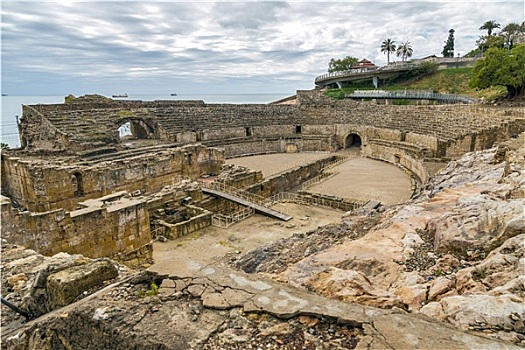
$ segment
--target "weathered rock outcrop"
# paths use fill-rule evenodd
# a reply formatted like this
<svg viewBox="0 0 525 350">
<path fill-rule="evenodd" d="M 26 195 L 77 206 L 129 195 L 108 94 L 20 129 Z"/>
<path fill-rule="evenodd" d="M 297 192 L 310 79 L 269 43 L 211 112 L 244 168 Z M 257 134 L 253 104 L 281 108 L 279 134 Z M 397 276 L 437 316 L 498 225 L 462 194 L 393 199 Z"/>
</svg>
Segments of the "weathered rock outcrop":
<svg viewBox="0 0 525 350">
<path fill-rule="evenodd" d="M 363 212 L 347 213 L 342 224 L 329 228 L 338 239 L 327 245 L 316 245 L 312 239 L 328 228 L 313 232 L 303 239 L 293 237 L 248 253 L 239 259 L 237 266 L 247 271 L 266 272 L 274 279 L 305 287 L 318 293 L 336 299 L 384 308 L 400 307 L 410 311 L 422 313 L 453 324 L 462 329 L 482 332 L 490 336 L 525 345 L 525 333 L 523 329 L 525 293 L 524 285 L 525 265 L 524 254 L 525 228 L 523 215 L 525 206 L 525 171 L 523 141 L 517 138 L 512 145 L 468 154 L 451 163 L 432 180 L 418 196 L 405 205 L 389 208 L 383 213 L 376 213 L 372 216 Z M 371 216 L 375 220 L 370 226 L 363 225 Z M 354 233 L 364 228 L 366 232 L 357 236 Z M 330 237 L 330 232 L 324 232 L 325 237 Z M 290 259 L 299 254 L 301 259 Z M 486 307 L 475 307 L 481 303 Z M 301 246 L 300 255 L 296 249 Z"/>
<path fill-rule="evenodd" d="M 37 317 L 68 304 L 93 292 L 119 277 L 119 272 L 115 263 L 107 259 L 99 259 L 95 260 L 86 258 L 80 255 L 71 255 L 64 253 L 60 253 L 48 258 L 36 253 L 35 251 L 18 246 L 2 243 L 2 297 L 26 312 L 32 317 Z M 2 327 L 19 318 L 18 314 L 3 306 L 2 311 Z M 128 270 L 123 267 L 119 267 L 124 272 Z"/>
<path fill-rule="evenodd" d="M 10 349 L 112 349 L 246 349 L 254 348 L 277 349 L 281 348 L 350 349 L 406 349 L 411 348 L 440 349 L 519 349 L 514 346 L 457 330 L 453 327 L 421 315 L 411 315 L 399 309 L 385 310 L 332 300 L 291 286 L 217 266 L 206 266 L 191 276 L 160 276 L 149 273 L 140 274 L 69 306 L 52 312 L 37 320 L 31 321 L 15 331 L 4 333 L 3 348 Z"/>
</svg>

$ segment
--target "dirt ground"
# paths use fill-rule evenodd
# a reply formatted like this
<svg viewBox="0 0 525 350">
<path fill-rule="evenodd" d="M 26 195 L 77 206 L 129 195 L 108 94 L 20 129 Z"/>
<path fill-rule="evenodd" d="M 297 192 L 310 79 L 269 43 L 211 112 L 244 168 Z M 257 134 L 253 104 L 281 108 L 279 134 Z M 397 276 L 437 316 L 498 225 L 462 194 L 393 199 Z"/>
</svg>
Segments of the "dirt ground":
<svg viewBox="0 0 525 350">
<path fill-rule="evenodd" d="M 312 206 L 302 206 L 295 204 L 288 203 L 275 205 L 274 209 L 282 211 L 294 217 L 290 222 L 283 222 L 257 214 L 226 229 L 211 226 L 175 240 L 163 243 L 154 242 L 154 256 L 155 264 L 149 269 L 161 273 L 191 272 L 199 269 L 210 263 L 226 260 L 230 257 L 241 254 L 267 243 L 299 233 L 306 232 L 340 220 L 343 212 Z M 307 189 L 312 192 L 320 192 L 346 198 L 361 199 L 377 199 L 386 204 L 401 203 L 411 196 L 409 177 L 399 168 L 384 162 L 358 157 L 355 151 L 348 150 L 343 153 L 352 159 L 328 171 L 338 171 L 339 174 Z M 326 153 L 296 153 L 294 154 L 278 154 L 244 157 L 228 160 L 230 164 L 244 165 L 257 170 L 261 170 L 266 178 L 297 166 L 303 165 L 331 155 Z"/>
<path fill-rule="evenodd" d="M 299 166 L 311 163 L 323 158 L 327 158 L 333 156 L 333 153 L 321 152 L 315 152 L 311 153 L 285 153 L 250 156 L 229 159 L 225 162 L 228 164 L 242 165 L 254 170 L 261 170 L 265 178 L 272 176 Z"/>
<path fill-rule="evenodd" d="M 290 222 L 283 222 L 257 214 L 237 223 L 226 229 L 210 226 L 181 238 L 163 243 L 159 242 L 154 242 L 154 256 L 155 264 L 148 269 L 161 273 L 175 274 L 179 272 L 191 272 L 203 267 L 212 262 L 216 262 L 223 259 L 227 255 L 239 255 L 266 243 L 289 237 L 295 233 L 307 232 L 330 223 L 339 221 L 343 212 L 312 206 L 303 206 L 290 203 L 278 204 L 272 208 L 288 213 L 294 217 Z"/>
<path fill-rule="evenodd" d="M 309 188 L 308 191 L 332 195 L 345 198 L 366 200 L 375 199 L 387 205 L 402 203 L 409 199 L 412 193 L 410 179 L 404 171 L 397 167 L 391 164 L 367 158 L 358 157 L 351 159 L 327 171 L 334 172 L 338 172 L 338 174 L 319 183 Z"/>
</svg>

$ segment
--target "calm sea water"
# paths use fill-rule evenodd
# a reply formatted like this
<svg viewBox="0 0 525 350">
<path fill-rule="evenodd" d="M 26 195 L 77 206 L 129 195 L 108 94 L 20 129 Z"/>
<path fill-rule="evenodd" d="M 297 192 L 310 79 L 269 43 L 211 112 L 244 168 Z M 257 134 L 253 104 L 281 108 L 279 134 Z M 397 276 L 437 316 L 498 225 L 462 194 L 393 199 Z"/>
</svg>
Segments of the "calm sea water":
<svg viewBox="0 0 525 350">
<path fill-rule="evenodd" d="M 64 103 L 64 96 L 1 96 L 1 137 L 0 142 L 8 144 L 12 148 L 20 146 L 17 125 L 17 117 L 22 117 L 22 105 Z M 126 100 L 142 100 L 146 101 L 161 100 L 202 100 L 207 103 L 224 103 L 247 104 L 268 103 L 293 95 L 292 93 L 289 94 L 223 94 L 191 95 L 179 94 L 178 96 L 162 95 L 136 95 L 130 94 Z"/>
</svg>

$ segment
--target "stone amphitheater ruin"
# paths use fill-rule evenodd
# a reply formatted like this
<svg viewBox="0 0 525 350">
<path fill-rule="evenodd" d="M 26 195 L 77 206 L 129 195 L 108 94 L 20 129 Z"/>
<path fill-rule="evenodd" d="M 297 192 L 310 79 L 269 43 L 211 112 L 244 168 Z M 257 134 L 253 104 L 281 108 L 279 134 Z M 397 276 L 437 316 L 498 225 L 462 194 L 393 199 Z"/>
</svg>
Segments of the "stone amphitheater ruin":
<svg viewBox="0 0 525 350">
<path fill-rule="evenodd" d="M 64 104 L 24 106 L 19 128 L 22 148 L 2 151 L 2 297 L 29 315 L 28 320 L 2 305 L 2 348 L 16 349 L 245 348 L 327 349 L 338 348 L 511 348 L 525 345 L 523 214 L 525 179 L 522 150 L 525 127 L 524 108 L 480 105 L 415 105 L 395 106 L 362 101 L 329 99 L 322 90 L 298 91 L 294 99 L 270 104 L 207 104 L 202 101 L 116 101 L 99 96 L 67 97 Z M 343 190 L 328 194 L 309 189 L 337 174 L 332 170 L 356 156 L 388 163 L 405 172 L 411 193 L 401 203 L 391 204 L 369 195 L 347 196 Z M 266 177 L 261 170 L 234 165 L 239 157 L 282 153 L 283 170 Z M 177 247 L 202 237 L 215 226 L 231 235 L 219 242 L 205 241 L 192 251 L 166 249 L 172 241 Z M 181 266 L 212 248 L 230 245 L 221 258 L 208 259 L 190 269 Z M 295 165 L 290 160 L 293 154 L 316 154 L 308 162 Z M 333 213 L 327 221 L 314 221 L 317 209 Z M 235 241 L 251 241 L 250 251 L 237 250 Z M 289 232 L 273 237 L 268 226 Z M 132 135 L 120 136 L 120 127 L 128 126 Z M 232 229 L 247 219 L 244 233 Z M 254 212 L 270 217 L 255 220 Z M 252 240 L 260 234 L 269 236 L 264 240 Z"/>
</svg>

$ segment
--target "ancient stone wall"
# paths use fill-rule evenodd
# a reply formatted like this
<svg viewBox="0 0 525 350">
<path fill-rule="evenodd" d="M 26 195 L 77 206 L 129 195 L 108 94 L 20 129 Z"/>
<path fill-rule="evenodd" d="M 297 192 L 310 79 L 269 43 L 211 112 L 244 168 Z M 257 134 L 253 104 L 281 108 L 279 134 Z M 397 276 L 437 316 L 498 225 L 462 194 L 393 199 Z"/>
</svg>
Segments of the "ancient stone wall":
<svg viewBox="0 0 525 350">
<path fill-rule="evenodd" d="M 402 148 L 394 143 L 376 142 L 371 142 L 362 151 L 363 155 L 371 158 L 385 161 L 394 164 L 400 165 L 408 170 L 417 177 L 418 182 L 421 184 L 425 184 L 430 178 L 428 171 L 421 161 L 419 157 L 413 155 L 414 153 Z"/>
<path fill-rule="evenodd" d="M 71 145 L 66 135 L 55 125 L 48 119 L 33 107 L 29 106 L 23 106 L 23 115 L 18 126 L 21 139 L 21 147 L 32 149 L 40 149 L 54 151 L 65 151 Z"/>
<path fill-rule="evenodd" d="M 111 257 L 130 266 L 135 267 L 152 262 L 152 250 L 148 208 L 145 199 L 124 198 L 124 193 L 118 193 L 111 196 L 103 197 L 98 200 L 81 203 L 82 209 L 69 212 L 60 209 L 47 212 L 35 213 L 27 211 L 22 212 L 11 208 L 9 202 L 2 204 L 2 237 L 15 244 L 23 245 L 45 255 L 52 255 L 62 251 L 72 254 L 82 254 L 90 258 Z"/>
<path fill-rule="evenodd" d="M 2 196 L 2 237 L 15 244 L 23 245 L 45 255 L 51 255 L 61 251 L 73 254 L 80 253 L 93 258 L 110 257 L 133 267 L 151 262 L 152 252 L 150 224 L 152 213 L 159 209 L 181 207 L 184 198 L 191 197 L 195 202 L 204 199 L 199 187 L 187 180 L 166 186 L 151 196 L 131 197 L 127 191 L 113 193 L 100 198 L 81 201 L 76 204 L 77 210 L 68 211 L 61 209 L 39 212 L 23 210 L 12 208 L 10 199 Z M 204 211 L 190 222 L 180 224 L 174 228 L 175 232 L 188 232 L 211 224 L 211 214 Z"/>
<path fill-rule="evenodd" d="M 523 118 L 523 110 L 519 108 L 499 108 L 465 105 L 407 106 L 392 106 L 347 100 L 331 100 L 321 90 L 308 91 L 298 91 L 296 105 L 258 104 L 206 104 L 201 101 L 156 101 L 152 102 L 124 101 L 33 106 L 32 112 L 27 108 L 27 117 L 23 117 L 22 136 L 31 147 L 52 150 L 63 150 L 68 142 L 84 149 L 98 147 L 104 144 L 119 144 L 117 130 L 119 124 L 131 118 L 149 126 L 149 137 L 181 144 L 197 142 L 214 142 L 229 144 L 234 140 L 249 138 L 260 141 L 269 138 L 285 138 L 295 134 L 316 136 L 320 139 L 335 136 L 343 139 L 350 128 L 361 127 L 363 139 L 384 138 L 418 143 L 432 149 L 437 156 L 458 155 L 472 150 L 465 138 L 475 133 L 484 135 L 473 149 L 490 147 L 496 139 L 488 137 L 485 131 L 490 130 L 500 137 L 508 135 L 511 130 L 510 123 Z M 40 114 L 61 133 L 59 137 L 52 130 L 44 133 L 30 126 L 33 114 Z M 518 133 L 524 126 L 522 121 L 516 124 Z M 323 141 L 310 147 L 327 147 Z M 276 151 L 277 145 L 268 146 L 268 152 Z M 448 144 L 455 149 L 447 152 L 446 148 Z M 337 146 L 342 147 L 344 141 L 338 140 Z M 239 153 L 232 150 L 232 156 Z M 67 141 L 62 141 L 61 137 L 66 137 Z M 340 130 L 346 128 L 346 133 Z"/>
<path fill-rule="evenodd" d="M 188 212 L 189 219 L 173 223 L 162 220 L 156 220 L 154 224 L 154 230 L 157 237 L 161 235 L 168 239 L 175 239 L 186 235 L 190 233 L 211 225 L 212 223 L 212 214 L 211 212 L 195 206 L 188 205 L 183 208 Z"/>
<path fill-rule="evenodd" d="M 219 173 L 224 160 L 223 152 L 215 148 L 207 148 L 201 145 L 194 145 L 181 148 L 171 149 L 150 154 L 87 166 L 73 164 L 69 165 L 48 160 L 23 160 L 17 157 L 5 155 L 1 158 L 3 171 L 9 175 L 5 177 L 2 192 L 23 207 L 31 211 L 47 211 L 61 208 L 67 210 L 73 210 L 78 202 L 90 198 L 98 198 L 117 191 L 126 190 L 130 192 L 139 191 L 143 193 L 158 191 L 167 185 L 173 184 L 181 175 L 193 178 L 197 178 L 204 174 Z"/>
<path fill-rule="evenodd" d="M 288 171 L 271 177 L 261 182 L 248 187 L 245 189 L 248 191 L 264 197 L 270 197 L 278 193 L 287 191 L 320 174 L 323 168 L 338 158 L 335 156 L 329 156 L 307 165 L 297 167 Z"/>
<path fill-rule="evenodd" d="M 333 136 L 329 135 L 312 136 L 308 135 L 299 135 L 293 136 L 292 135 L 285 137 L 277 137 L 271 138 L 267 137 L 262 139 L 250 139 L 228 140 L 222 141 L 219 146 L 217 141 L 211 144 L 224 149 L 226 159 L 244 156 L 260 154 L 281 153 L 311 152 L 322 151 L 328 152 L 336 150 L 333 139 Z M 205 141 L 203 144 L 208 145 Z"/>
</svg>

